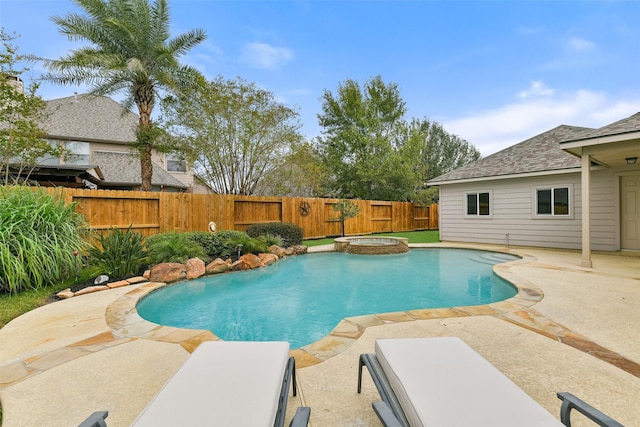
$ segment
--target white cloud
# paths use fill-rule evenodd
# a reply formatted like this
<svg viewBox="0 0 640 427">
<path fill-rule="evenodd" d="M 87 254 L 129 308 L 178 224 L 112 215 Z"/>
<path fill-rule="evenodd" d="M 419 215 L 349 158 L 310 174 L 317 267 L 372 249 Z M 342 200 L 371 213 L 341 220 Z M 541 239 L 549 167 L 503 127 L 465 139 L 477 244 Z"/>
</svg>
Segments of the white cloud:
<svg viewBox="0 0 640 427">
<path fill-rule="evenodd" d="M 560 92 L 547 88 L 540 82 L 541 87 L 546 88 L 544 97 L 521 97 L 520 101 L 455 119 L 442 121 L 444 128 L 449 132 L 455 134 L 471 143 L 485 156 L 489 155 L 563 124 L 577 126 L 598 128 L 631 115 L 640 111 L 640 95 L 626 99 L 613 99 L 608 94 L 584 89 L 570 92 Z"/>
<path fill-rule="evenodd" d="M 256 42 L 246 44 L 243 48 L 240 58 L 242 62 L 254 67 L 264 69 L 273 69 L 285 64 L 292 60 L 294 57 L 294 52 L 291 50 L 286 48 L 273 46 L 266 43 Z"/>
<path fill-rule="evenodd" d="M 519 97 L 524 99 L 528 98 L 537 97 L 552 96 L 555 92 L 555 90 L 548 87 L 541 81 L 532 81 L 529 89 L 521 92 L 518 95 Z"/>
<path fill-rule="evenodd" d="M 582 38 L 576 37 L 571 37 L 568 41 L 568 46 L 570 50 L 577 52 L 585 52 L 593 50 L 596 46 L 596 44 L 588 40 Z"/>
</svg>

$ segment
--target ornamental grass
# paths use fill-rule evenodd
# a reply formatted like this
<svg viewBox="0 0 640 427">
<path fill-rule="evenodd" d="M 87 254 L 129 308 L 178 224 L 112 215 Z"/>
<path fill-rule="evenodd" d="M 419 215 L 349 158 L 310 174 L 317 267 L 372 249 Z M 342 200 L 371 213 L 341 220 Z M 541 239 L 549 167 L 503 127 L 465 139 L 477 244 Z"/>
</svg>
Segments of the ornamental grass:
<svg viewBox="0 0 640 427">
<path fill-rule="evenodd" d="M 39 289 L 70 277 L 78 266 L 78 254 L 85 251 L 87 244 L 83 238 L 88 226 L 85 218 L 74 210 L 75 204 L 67 204 L 61 196 L 47 193 L 44 189 L 24 186 L 0 186 L 0 292 L 13 294 L 25 290 Z"/>
</svg>

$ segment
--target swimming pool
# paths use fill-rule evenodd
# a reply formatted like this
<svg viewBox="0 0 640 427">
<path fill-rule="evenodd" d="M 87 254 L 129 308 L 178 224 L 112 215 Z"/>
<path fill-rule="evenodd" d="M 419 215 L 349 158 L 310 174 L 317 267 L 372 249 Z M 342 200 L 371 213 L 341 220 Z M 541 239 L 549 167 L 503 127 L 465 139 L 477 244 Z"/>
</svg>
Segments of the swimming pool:
<svg viewBox="0 0 640 427">
<path fill-rule="evenodd" d="M 491 265 L 520 259 L 515 256 L 500 253 L 461 249 L 431 248 L 427 249 L 412 249 L 409 253 L 393 255 L 366 256 L 332 252 L 291 257 L 266 268 L 207 277 L 161 288 L 140 300 L 136 307 L 140 316 L 149 321 L 163 325 L 194 329 L 208 329 L 224 340 L 247 340 L 258 341 L 281 340 L 290 342 L 292 348 L 299 348 L 325 337 L 343 318 L 360 315 L 428 308 L 481 305 L 510 298 L 518 292 L 516 288 L 493 273 Z"/>
</svg>

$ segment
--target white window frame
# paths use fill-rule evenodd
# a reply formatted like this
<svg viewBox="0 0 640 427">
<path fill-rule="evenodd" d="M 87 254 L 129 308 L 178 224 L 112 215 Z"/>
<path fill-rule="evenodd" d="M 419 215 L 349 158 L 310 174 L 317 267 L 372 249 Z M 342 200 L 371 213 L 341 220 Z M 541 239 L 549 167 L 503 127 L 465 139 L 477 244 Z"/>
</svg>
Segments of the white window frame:
<svg viewBox="0 0 640 427">
<path fill-rule="evenodd" d="M 168 172 L 175 173 L 186 173 L 188 168 L 187 169 L 187 164 L 186 160 L 176 153 L 169 153 L 167 154 L 166 155 L 166 169 Z M 180 163 L 184 166 L 184 170 L 171 170 L 169 167 L 169 162 L 175 162 L 176 164 Z"/>
<path fill-rule="evenodd" d="M 493 217 L 493 198 L 492 191 L 488 190 L 482 190 L 480 191 L 469 191 L 465 192 L 464 197 L 464 217 L 468 219 L 484 219 Z M 489 200 L 489 210 L 488 214 L 480 214 L 480 206 L 479 195 L 481 194 L 488 194 Z M 474 214 L 469 214 L 469 209 L 468 200 L 471 195 L 476 195 L 476 204 L 477 212 Z"/>
<path fill-rule="evenodd" d="M 59 166 L 62 160 L 60 156 L 52 156 L 51 153 L 37 159 L 37 165 L 54 166 Z M 57 149 L 63 142 L 56 140 L 48 139 L 47 141 L 52 148 Z"/>
<path fill-rule="evenodd" d="M 532 217 L 538 219 L 573 219 L 574 215 L 573 184 L 557 184 L 556 185 L 542 186 L 537 186 L 533 188 L 532 195 L 533 200 L 532 207 Z M 565 214 L 556 214 L 554 209 L 555 205 L 555 191 L 560 189 L 567 189 L 568 212 Z M 538 213 L 538 195 L 539 191 L 550 191 L 551 197 L 550 203 L 551 205 L 551 213 Z"/>
<path fill-rule="evenodd" d="M 71 165 L 87 165 L 91 164 L 91 143 L 84 141 L 64 141 L 65 148 L 71 153 L 66 157 L 65 155 L 64 164 Z M 73 151 L 69 147 L 75 145 L 83 148 L 82 152 Z M 80 157 L 83 160 L 79 160 Z"/>
</svg>

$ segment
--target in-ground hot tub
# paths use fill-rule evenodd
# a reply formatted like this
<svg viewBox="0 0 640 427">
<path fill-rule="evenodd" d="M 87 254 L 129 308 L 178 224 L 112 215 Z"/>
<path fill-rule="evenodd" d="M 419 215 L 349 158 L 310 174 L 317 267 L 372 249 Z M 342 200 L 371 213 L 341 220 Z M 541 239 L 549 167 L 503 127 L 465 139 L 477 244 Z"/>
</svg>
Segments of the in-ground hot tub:
<svg viewBox="0 0 640 427">
<path fill-rule="evenodd" d="M 354 236 L 352 237 L 339 237 L 334 240 L 334 247 L 336 251 L 357 254 L 395 254 L 409 252 L 408 242 L 408 238 L 381 236 Z"/>
</svg>

